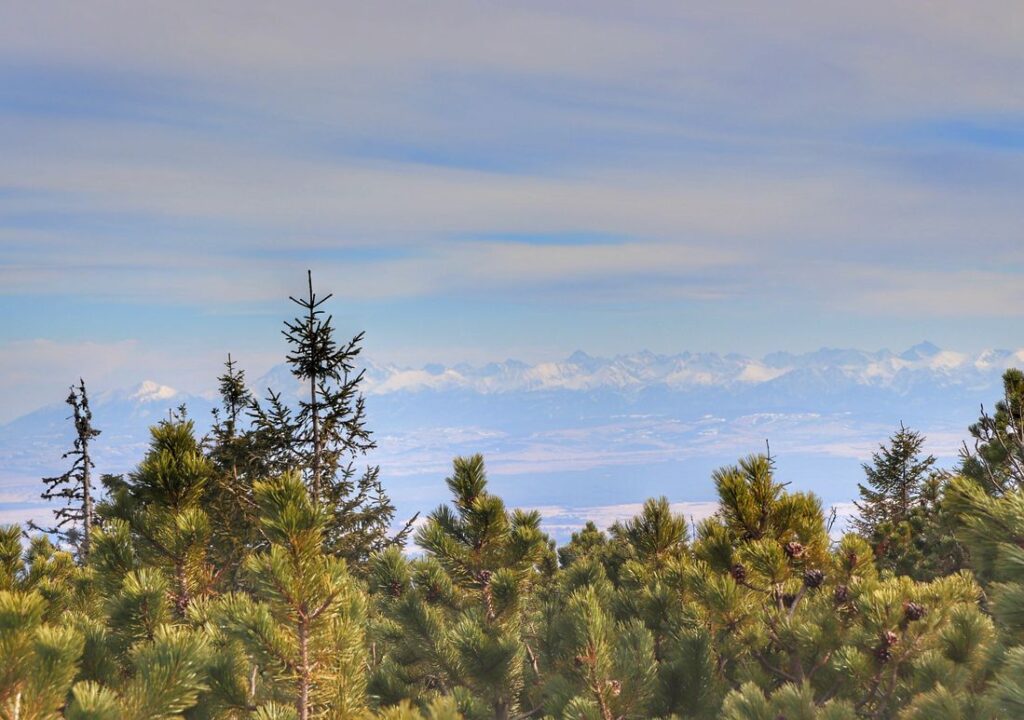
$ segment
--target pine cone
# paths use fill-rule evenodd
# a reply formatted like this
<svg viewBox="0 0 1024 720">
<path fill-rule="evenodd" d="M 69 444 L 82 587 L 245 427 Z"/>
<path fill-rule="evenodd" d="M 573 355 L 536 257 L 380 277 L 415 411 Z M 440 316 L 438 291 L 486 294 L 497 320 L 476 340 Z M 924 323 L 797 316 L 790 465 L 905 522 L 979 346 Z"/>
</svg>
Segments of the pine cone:
<svg viewBox="0 0 1024 720">
<path fill-rule="evenodd" d="M 816 569 L 809 569 L 804 572 L 803 577 L 804 586 L 810 589 L 817 589 L 822 585 L 825 579 L 824 573 L 820 570 Z"/>
<path fill-rule="evenodd" d="M 441 595 L 440 590 L 435 584 L 431 584 L 426 591 L 426 598 L 428 602 L 432 603 L 436 602 L 440 599 Z"/>
<path fill-rule="evenodd" d="M 849 601 L 850 595 L 849 587 L 844 584 L 836 586 L 834 593 L 834 599 L 837 604 L 843 604 Z"/>
<path fill-rule="evenodd" d="M 880 638 L 880 643 L 876 648 L 874 652 L 877 659 L 883 663 L 889 661 L 893 655 L 891 649 L 898 641 L 898 635 L 892 631 L 885 631 Z"/>
<path fill-rule="evenodd" d="M 796 541 L 786 542 L 784 546 L 784 550 L 787 556 L 792 559 L 800 558 L 804 555 L 805 549 L 803 545 Z"/>
<path fill-rule="evenodd" d="M 740 563 L 735 563 L 730 569 L 730 574 L 735 581 L 739 583 L 744 583 L 747 578 L 747 569 Z"/>
<path fill-rule="evenodd" d="M 904 603 L 903 607 L 905 619 L 910 622 L 921 620 L 927 612 L 925 607 L 917 603 L 908 601 Z"/>
<path fill-rule="evenodd" d="M 609 689 L 613 697 L 618 697 L 621 693 L 621 682 L 617 680 L 606 680 L 606 685 Z"/>
<path fill-rule="evenodd" d="M 392 580 L 388 586 L 388 592 L 391 597 L 397 598 L 402 595 L 403 589 L 403 585 L 396 580 Z"/>
<path fill-rule="evenodd" d="M 485 569 L 478 572 L 477 575 L 477 580 L 483 585 L 488 585 L 492 576 L 491 571 Z"/>
</svg>

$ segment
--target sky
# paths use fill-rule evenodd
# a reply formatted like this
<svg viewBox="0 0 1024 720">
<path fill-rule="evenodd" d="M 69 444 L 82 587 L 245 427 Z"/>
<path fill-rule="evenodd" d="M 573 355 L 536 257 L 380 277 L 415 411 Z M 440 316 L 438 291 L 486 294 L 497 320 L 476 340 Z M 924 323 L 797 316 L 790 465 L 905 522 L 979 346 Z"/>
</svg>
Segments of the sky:
<svg viewBox="0 0 1024 720">
<path fill-rule="evenodd" d="M 95 2 L 2 3 L 0 16 L 0 423 L 62 396 L 79 374 L 101 390 L 150 378 L 193 392 L 207 389 L 229 350 L 252 372 L 264 371 L 284 355 L 280 326 L 311 267 L 317 286 L 336 295 L 331 309 L 342 332 L 365 330 L 369 356 L 403 364 L 561 357 L 571 352 L 802 351 L 824 346 L 901 349 L 924 339 L 959 350 L 1024 346 L 1024 201 L 1024 6 L 1019 2 L 705 3 L 537 2 Z"/>
</svg>

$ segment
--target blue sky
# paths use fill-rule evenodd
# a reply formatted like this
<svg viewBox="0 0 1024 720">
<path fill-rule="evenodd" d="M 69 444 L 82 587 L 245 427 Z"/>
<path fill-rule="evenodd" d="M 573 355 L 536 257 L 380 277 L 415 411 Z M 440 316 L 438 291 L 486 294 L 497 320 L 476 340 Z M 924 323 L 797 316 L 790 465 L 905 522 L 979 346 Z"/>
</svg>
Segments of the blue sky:
<svg viewBox="0 0 1024 720">
<path fill-rule="evenodd" d="M 1024 201 L 1024 7 L 1016 2 L 859 3 L 842 9 L 819 3 L 462 3 L 228 2 L 122 3 L 7 3 L 0 16 L 0 422 L 61 396 L 78 373 L 102 390 L 150 377 L 194 392 L 206 389 L 228 350 L 258 373 L 283 355 L 278 327 L 310 266 L 320 287 L 335 292 L 337 321 L 346 330 L 366 329 L 369 354 L 402 363 L 562 356 L 577 348 L 605 354 L 635 350 L 799 351 L 824 345 L 904 348 L 924 338 L 960 350 L 1024 346 Z"/>
</svg>

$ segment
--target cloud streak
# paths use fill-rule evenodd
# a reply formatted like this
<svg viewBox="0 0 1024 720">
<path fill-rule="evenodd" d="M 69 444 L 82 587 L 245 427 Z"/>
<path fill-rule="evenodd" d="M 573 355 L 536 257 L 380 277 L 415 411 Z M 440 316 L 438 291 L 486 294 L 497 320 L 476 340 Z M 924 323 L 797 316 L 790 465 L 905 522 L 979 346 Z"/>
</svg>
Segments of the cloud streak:
<svg viewBox="0 0 1024 720">
<path fill-rule="evenodd" d="M 0 312 L 27 313 L 36 333 L 0 328 L 0 342 L 82 340 L 47 328 L 45 311 L 24 309 L 44 295 L 94 303 L 107 317 L 112 342 L 135 338 L 139 314 L 122 308 L 187 308 L 166 325 L 165 347 L 141 339 L 140 352 L 172 354 L 190 336 L 223 336 L 212 315 L 267 312 L 290 293 L 308 266 L 350 309 L 352 324 L 377 323 L 385 346 L 482 347 L 491 355 L 512 354 L 529 340 L 552 353 L 629 342 L 631 347 L 761 349 L 837 342 L 870 346 L 916 343 L 925 329 L 950 346 L 1018 346 L 1023 338 L 1006 338 L 1006 320 L 1024 314 L 1020 285 L 1024 158 L 1018 132 L 1024 113 L 1021 5 L 1000 0 L 920 6 L 873 2 L 846 8 L 803 2 L 704 7 L 674 3 L 471 3 L 443 0 L 422 6 L 304 1 L 285 8 L 264 3 L 133 5 L 102 0 L 21 5 L 0 14 Z M 18 344 L 17 370 L 30 373 L 36 350 Z"/>
</svg>

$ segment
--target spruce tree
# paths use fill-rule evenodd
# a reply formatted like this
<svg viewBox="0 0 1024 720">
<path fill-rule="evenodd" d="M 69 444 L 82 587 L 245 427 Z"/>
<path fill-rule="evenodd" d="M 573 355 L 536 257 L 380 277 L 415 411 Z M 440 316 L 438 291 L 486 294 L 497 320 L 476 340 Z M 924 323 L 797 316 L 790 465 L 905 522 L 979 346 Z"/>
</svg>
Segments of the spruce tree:
<svg viewBox="0 0 1024 720">
<path fill-rule="evenodd" d="M 963 550 L 953 535 L 953 523 L 943 506 L 943 494 L 949 479 L 948 474 L 935 469 L 936 457 L 923 454 L 924 436 L 901 425 L 899 430 L 873 454 L 871 463 L 863 465 L 867 483 L 859 485 L 860 501 L 855 503 L 859 513 L 851 525 L 873 546 L 879 567 L 903 575 L 925 580 L 948 574 L 963 566 L 964 560 Z"/>
<path fill-rule="evenodd" d="M 81 378 L 77 387 L 72 385 L 65 402 L 71 407 L 75 436 L 72 449 L 64 453 L 62 458 L 74 458 L 71 467 L 59 476 L 43 478 L 46 489 L 40 497 L 47 500 L 63 500 L 65 505 L 54 510 L 56 526 L 46 529 L 31 524 L 33 528 L 57 535 L 77 548 L 80 556 L 84 559 L 88 556 L 94 519 L 94 495 L 91 472 L 94 467 L 90 447 L 92 440 L 102 433 L 92 425 L 92 415 L 84 382 Z"/>
<path fill-rule="evenodd" d="M 207 483 L 203 505 L 211 520 L 214 554 L 222 579 L 233 582 L 246 555 L 257 542 L 257 515 L 252 486 L 255 480 L 268 474 L 269 468 L 254 441 L 254 435 L 245 424 L 253 397 L 246 385 L 245 374 L 229 354 L 225 366 L 225 371 L 218 379 L 221 406 L 213 409 L 214 422 L 210 436 L 204 440 L 212 467 L 211 480 Z"/>
<path fill-rule="evenodd" d="M 289 298 L 302 309 L 302 314 L 285 324 L 283 334 L 290 348 L 286 358 L 292 373 L 305 387 L 294 416 L 285 409 L 280 397 L 272 394 L 267 400 L 268 410 L 257 405 L 253 410 L 257 429 L 281 446 L 271 450 L 279 455 L 291 455 L 291 466 L 302 469 L 314 503 L 326 506 L 331 518 L 326 540 L 331 549 L 355 563 L 363 562 L 368 555 L 392 542 L 402 542 L 410 530 L 411 522 L 394 538 L 388 537 L 395 509 L 381 486 L 378 467 L 369 466 L 359 472 L 355 462 L 376 446 L 367 427 L 365 401 L 361 391 L 365 371 L 355 369 L 364 333 L 359 333 L 346 342 L 336 340 L 332 316 L 325 313 L 324 305 L 333 295 L 319 296 L 314 292 L 311 275 L 308 271 L 308 293 L 303 297 Z"/>
<path fill-rule="evenodd" d="M 880 445 L 878 450 L 872 454 L 872 463 L 862 465 L 866 478 L 866 484 L 858 484 L 861 501 L 855 504 L 860 514 L 854 523 L 858 530 L 867 537 L 871 537 L 882 523 L 896 525 L 907 520 L 918 501 L 923 487 L 933 469 L 936 459 L 933 455 L 922 456 L 922 447 L 927 439 L 921 434 L 907 428 L 901 423 L 899 429 L 890 438 L 889 443 Z"/>
<path fill-rule="evenodd" d="M 229 353 L 225 365 L 225 371 L 217 378 L 221 407 L 213 409 L 214 421 L 213 433 L 215 437 L 223 442 L 233 440 L 241 434 L 240 421 L 252 402 L 252 394 L 246 385 L 245 374 L 244 370 L 240 369 Z"/>
</svg>

